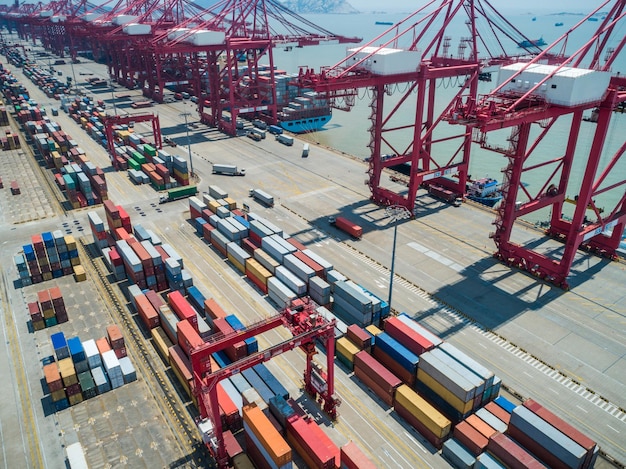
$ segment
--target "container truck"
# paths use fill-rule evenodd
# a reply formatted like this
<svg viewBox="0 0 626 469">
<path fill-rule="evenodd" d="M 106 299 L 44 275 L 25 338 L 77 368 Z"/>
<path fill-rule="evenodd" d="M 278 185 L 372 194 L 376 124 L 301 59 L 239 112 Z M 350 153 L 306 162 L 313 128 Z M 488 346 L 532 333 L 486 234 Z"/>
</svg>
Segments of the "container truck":
<svg viewBox="0 0 626 469">
<path fill-rule="evenodd" d="M 239 170 L 236 165 L 220 164 L 213 164 L 212 171 L 213 174 L 220 174 L 234 176 L 245 176 L 245 171 L 244 167 Z"/>
<path fill-rule="evenodd" d="M 450 190 L 438 185 L 428 185 L 428 192 L 433 196 L 451 204 L 456 207 L 460 206 L 462 203 L 462 198 L 456 193 Z"/>
<path fill-rule="evenodd" d="M 270 195 L 263 191 L 259 189 L 249 189 L 249 196 L 262 203 L 272 208 L 274 204 L 274 198 Z"/>
<path fill-rule="evenodd" d="M 268 128 L 268 130 L 271 134 L 278 135 L 283 133 L 283 131 L 282 127 L 275 125 L 270 125 Z"/>
<path fill-rule="evenodd" d="M 170 202 L 184 198 L 190 197 L 194 195 L 198 192 L 196 186 L 182 186 L 168 190 L 166 194 L 161 196 L 159 200 L 159 204 Z"/>
<path fill-rule="evenodd" d="M 309 144 L 307 143 L 303 145 L 302 155 L 300 155 L 304 158 L 308 157 L 309 155 Z"/>
<path fill-rule="evenodd" d="M 294 141 L 293 137 L 286 135 L 282 134 L 278 134 L 277 136 L 276 134 L 276 140 L 283 144 L 288 146 L 292 146 L 294 142 Z"/>
<path fill-rule="evenodd" d="M 330 224 L 349 234 L 353 237 L 357 239 L 361 239 L 362 235 L 362 227 L 342 217 L 335 217 L 331 216 L 328 220 Z"/>
</svg>

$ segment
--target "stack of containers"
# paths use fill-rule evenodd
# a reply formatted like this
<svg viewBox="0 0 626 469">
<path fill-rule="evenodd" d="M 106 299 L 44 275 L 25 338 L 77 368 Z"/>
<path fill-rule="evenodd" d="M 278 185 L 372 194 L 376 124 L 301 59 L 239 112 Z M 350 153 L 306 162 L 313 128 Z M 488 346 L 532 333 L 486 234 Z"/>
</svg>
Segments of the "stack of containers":
<svg viewBox="0 0 626 469">
<path fill-rule="evenodd" d="M 557 468 L 575 467 L 584 469 L 593 467 L 599 451 L 596 443 L 533 400 L 529 399 L 524 404 L 513 409 L 508 428 L 508 435 L 517 441 L 539 458 L 550 467 Z"/>
<path fill-rule="evenodd" d="M 271 300 L 276 304 L 279 309 L 282 309 L 290 305 L 292 301 L 299 296 L 284 283 L 276 277 L 270 277 L 267 282 L 268 288 L 268 295 Z"/>
<path fill-rule="evenodd" d="M 78 374 L 78 378 L 80 387 L 82 391 L 83 399 L 89 399 L 95 397 L 97 394 L 97 388 L 90 372 L 89 371 L 85 371 Z"/>
<path fill-rule="evenodd" d="M 258 248 L 253 251 L 253 256 L 255 260 L 256 260 L 265 268 L 271 273 L 274 274 L 277 267 L 280 266 L 280 263 L 262 249 Z"/>
<path fill-rule="evenodd" d="M 336 315 L 348 324 L 356 324 L 363 327 L 372 323 L 372 300 L 359 289 L 348 281 L 339 281 L 334 284 L 333 311 Z"/>
<path fill-rule="evenodd" d="M 308 286 L 310 279 L 316 277 L 316 271 L 308 265 L 293 254 L 288 254 L 283 257 L 283 265 L 298 277 L 302 281 Z"/>
<path fill-rule="evenodd" d="M 216 319 L 222 319 L 226 318 L 227 314 L 216 301 L 212 298 L 205 300 L 204 305 L 204 309 L 205 317 L 210 326 L 213 327 L 214 325 L 213 321 Z"/>
<path fill-rule="evenodd" d="M 103 258 L 109 269 L 114 275 L 115 279 L 119 281 L 126 279 L 126 273 L 123 260 L 120 254 L 115 246 L 111 248 L 106 247 L 102 249 Z"/>
<path fill-rule="evenodd" d="M 320 277 L 314 277 L 309 279 L 308 286 L 308 293 L 311 298 L 317 303 L 323 306 L 330 305 L 331 295 L 331 289 L 329 284 Z"/>
<path fill-rule="evenodd" d="M 425 352 L 434 348 L 434 344 L 422 335 L 396 317 L 392 317 L 384 320 L 384 326 L 385 332 L 415 354 L 419 356 Z"/>
<path fill-rule="evenodd" d="M 106 327 L 107 336 L 107 340 L 110 346 L 114 352 L 117 358 L 120 359 L 127 356 L 124 338 L 118 326 L 116 325 L 110 325 Z"/>
<path fill-rule="evenodd" d="M 106 372 L 111 384 L 112 389 L 116 389 L 124 384 L 124 379 L 119 361 L 114 350 L 110 350 L 102 353 L 102 361 Z"/>
<path fill-rule="evenodd" d="M 354 365 L 354 356 L 360 352 L 360 350 L 357 345 L 356 345 L 345 336 L 336 339 L 335 346 L 336 358 L 347 367 L 352 372 Z"/>
<path fill-rule="evenodd" d="M 204 344 L 204 342 L 198 333 L 188 320 L 181 320 L 176 324 L 177 332 L 177 340 L 178 344 L 188 358 L 190 358 L 193 350 Z"/>
<path fill-rule="evenodd" d="M 43 290 L 37 292 L 39 308 L 41 310 L 44 322 L 46 327 L 50 327 L 57 324 L 57 320 L 55 316 L 54 309 L 51 298 L 50 294 L 50 290 Z"/>
<path fill-rule="evenodd" d="M 58 253 L 55 246 L 54 239 L 51 232 L 45 232 L 41 234 L 42 241 L 43 240 L 47 256 L 49 263 L 49 267 L 44 270 L 42 265 L 43 280 L 48 280 L 62 276 L 62 272 L 60 270 L 60 261 Z"/>
<path fill-rule="evenodd" d="M 180 291 L 173 291 L 167 295 L 169 305 L 181 321 L 188 320 L 189 322 L 196 332 L 199 332 L 198 319 L 196 312 Z"/>
<path fill-rule="evenodd" d="M 192 390 L 193 384 L 193 376 L 191 370 L 191 364 L 187 356 L 179 345 L 173 345 L 168 351 L 169 363 L 178 380 L 189 397 L 193 396 Z"/>
<path fill-rule="evenodd" d="M 240 331 L 245 330 L 245 326 L 241 322 L 235 315 L 229 315 L 224 318 L 233 329 L 235 331 Z M 256 337 L 251 337 L 244 340 L 245 345 L 246 349 L 246 355 L 249 355 L 258 351 L 258 343 Z"/>
<path fill-rule="evenodd" d="M 69 352 L 73 363 L 77 373 L 81 373 L 89 370 L 89 363 L 86 356 L 84 348 L 81 341 L 78 337 L 70 337 L 67 341 Z"/>
<path fill-rule="evenodd" d="M 66 339 L 64 333 L 61 331 L 51 335 L 51 340 L 54 352 L 57 360 L 59 361 L 66 358 L 69 358 L 69 350 Z"/>
<path fill-rule="evenodd" d="M 373 336 L 366 330 L 356 325 L 352 325 L 347 327 L 346 334 L 349 340 L 357 346 L 360 350 L 364 350 L 369 353 L 371 352 L 371 348 L 374 342 Z"/>
<path fill-rule="evenodd" d="M 389 334 L 382 332 L 375 337 L 375 345 L 373 351 L 373 356 L 397 376 L 405 383 L 412 386 L 415 382 L 418 364 L 421 361 L 419 357 L 390 336 Z"/>
<path fill-rule="evenodd" d="M 38 302 L 31 302 L 27 304 L 29 315 L 34 331 L 43 330 L 46 326 L 43 315 Z"/>
<path fill-rule="evenodd" d="M 150 240 L 144 240 L 139 243 L 151 259 L 150 268 L 146 273 L 146 282 L 148 287 L 152 290 L 163 290 L 166 284 L 165 267 L 162 257 Z"/>
<path fill-rule="evenodd" d="M 68 317 L 67 312 L 64 301 L 59 286 L 48 289 L 49 293 L 57 323 L 60 324 L 64 323 L 68 321 Z"/>
<path fill-rule="evenodd" d="M 393 405 L 393 401 L 395 394 L 397 388 L 402 385 L 402 381 L 377 360 L 365 351 L 360 351 L 354 357 L 354 369 L 355 375 L 379 397 L 384 402 L 389 406 Z"/>
<path fill-rule="evenodd" d="M 285 285 L 293 292 L 299 297 L 306 295 L 307 289 L 306 283 L 304 282 L 288 269 L 282 265 L 275 268 L 275 277 L 279 280 Z"/>
<path fill-rule="evenodd" d="M 288 418 L 286 430 L 287 440 L 290 444 L 298 453 L 310 468 L 327 469 L 335 469 L 340 463 L 340 453 L 339 449 L 322 430 L 315 421 L 308 418 L 303 418 L 295 414 Z"/>
<path fill-rule="evenodd" d="M 71 357 L 61 359 L 58 363 L 59 370 L 68 400 L 69 405 L 73 405 L 82 402 L 82 393 L 78 381 L 78 377 Z"/>
<path fill-rule="evenodd" d="M 137 380 L 136 370 L 132 364 L 129 357 L 126 356 L 119 359 L 121 372 L 122 372 L 123 380 L 124 384 L 126 384 Z"/>
<path fill-rule="evenodd" d="M 250 257 L 246 259 L 245 266 L 245 271 L 247 278 L 251 280 L 264 294 L 268 294 L 268 280 L 272 277 L 272 273 L 267 269 L 258 261 L 254 258 Z"/>
<path fill-rule="evenodd" d="M 50 232 L 31 236 L 31 240 L 32 244 L 23 246 L 24 254 L 30 275 L 30 283 L 36 283 L 74 273 L 73 267 L 79 266 L 80 262 L 77 247 L 74 238 L 70 235 L 63 237 L 62 250 L 57 247 L 57 238 Z M 29 281 L 23 282 L 27 277 L 23 259 L 17 256 L 15 260 L 23 284 Z"/>
<path fill-rule="evenodd" d="M 251 258 L 250 254 L 246 252 L 243 248 L 241 248 L 237 242 L 229 242 L 226 246 L 228 260 L 242 273 L 246 274 L 246 264 L 247 260 Z"/>
<path fill-rule="evenodd" d="M 282 428 L 286 428 L 286 422 L 288 418 L 295 414 L 294 407 L 290 406 L 286 399 L 279 395 L 276 395 L 270 399 L 269 405 L 269 409 L 271 413 L 277 420 Z"/>
<path fill-rule="evenodd" d="M 116 242 L 117 250 L 122 258 L 127 276 L 130 282 L 137 285 L 141 289 L 147 288 L 141 260 L 130 246 L 126 240 L 121 239 Z"/>
<path fill-rule="evenodd" d="M 274 395 L 272 398 L 279 396 L 286 400 L 289 399 L 289 395 L 288 391 L 284 387 L 278 380 L 263 363 L 254 366 L 253 369 L 262 380 L 270 389 Z"/>
<path fill-rule="evenodd" d="M 22 287 L 29 286 L 32 284 L 31 276 L 29 272 L 27 262 L 26 264 L 26 259 L 23 254 L 19 254 L 14 257 L 14 262 L 17 268 L 18 274 Z"/>
<path fill-rule="evenodd" d="M 245 341 L 240 341 L 229 347 L 224 350 L 229 359 L 233 362 L 245 357 L 247 354 L 247 347 Z M 213 327 L 216 332 L 220 332 L 225 335 L 233 334 L 235 330 L 229 323 L 226 318 L 219 318 L 213 320 Z"/>
<path fill-rule="evenodd" d="M 194 220 L 197 218 L 202 218 L 202 212 L 208 208 L 208 206 L 196 196 L 191 196 L 193 197 L 189 197 L 189 204 L 191 219 Z"/>
<path fill-rule="evenodd" d="M 108 247 L 108 242 L 106 230 L 103 222 L 100 217 L 97 213 L 92 211 L 88 213 L 89 222 L 93 237 L 95 243 L 99 250 Z"/>
<path fill-rule="evenodd" d="M 57 362 L 47 364 L 43 367 L 44 377 L 49 391 L 51 395 L 51 399 L 57 411 L 63 410 L 69 406 L 62 379 L 59 370 Z"/>
<path fill-rule="evenodd" d="M 247 453 L 255 464 L 259 467 L 266 467 L 284 469 L 288 469 L 292 467 L 292 456 L 291 449 L 285 440 L 274 427 L 268 417 L 254 404 L 243 406 L 242 410 L 245 439 Z"/>
<path fill-rule="evenodd" d="M 393 406 L 395 411 L 410 424 L 436 448 L 441 448 L 443 442 L 447 437 L 451 429 L 451 421 L 448 419 L 434 407 L 404 383 L 397 388 L 394 398 Z"/>
<path fill-rule="evenodd" d="M 345 445 L 340 448 L 340 455 L 341 469 L 376 469 L 375 465 L 361 450 L 354 442 L 350 441 Z"/>
<path fill-rule="evenodd" d="M 173 156 L 173 176 L 176 180 L 181 186 L 185 186 L 189 185 L 189 173 L 188 169 L 187 162 L 184 158 L 177 156 Z"/>
</svg>

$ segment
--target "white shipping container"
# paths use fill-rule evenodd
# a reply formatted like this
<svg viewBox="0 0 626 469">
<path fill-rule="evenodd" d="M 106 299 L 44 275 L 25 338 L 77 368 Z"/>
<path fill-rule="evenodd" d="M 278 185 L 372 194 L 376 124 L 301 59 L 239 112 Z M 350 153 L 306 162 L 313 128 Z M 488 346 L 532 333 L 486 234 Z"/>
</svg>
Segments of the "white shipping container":
<svg viewBox="0 0 626 469">
<path fill-rule="evenodd" d="M 125 15 L 121 14 L 113 17 L 112 22 L 114 24 L 119 26 L 135 22 L 139 17 L 134 15 Z"/>
<path fill-rule="evenodd" d="M 227 253 L 233 256 L 233 258 L 239 262 L 240 264 L 245 266 L 245 261 L 251 257 L 249 253 L 242 248 L 235 242 L 231 242 L 226 245 Z"/>
<path fill-rule="evenodd" d="M 225 43 L 225 33 L 220 31 L 197 30 L 193 32 L 188 36 L 183 39 L 183 42 L 190 43 L 194 45 L 202 46 L 207 45 L 217 45 Z"/>
<path fill-rule="evenodd" d="M 95 368 L 102 366 L 102 363 L 98 348 L 94 339 L 90 339 L 86 341 L 81 342 L 83 347 L 86 358 L 88 362 L 89 368 L 93 370 Z"/>
<path fill-rule="evenodd" d="M 215 185 L 211 185 L 208 187 L 209 191 L 209 195 L 215 199 L 224 199 L 228 197 L 228 193 L 219 187 Z"/>
<path fill-rule="evenodd" d="M 281 281 L 276 277 L 270 277 L 268 280 L 268 293 L 270 297 L 279 307 L 279 308 L 283 308 L 289 304 L 293 299 L 297 298 L 297 295 L 291 290 Z"/>
<path fill-rule="evenodd" d="M 564 67 L 557 71 L 556 65 L 516 63 L 499 68 L 498 85 L 505 84 L 501 91 L 514 93 L 520 96 L 525 94 L 543 80 L 550 76 L 537 90 L 533 91 L 532 95 L 544 98 L 547 103 L 569 107 L 600 101 L 603 97 L 608 87 L 612 73 L 571 67 Z M 519 76 L 512 77 L 519 72 Z"/>
<path fill-rule="evenodd" d="M 383 47 L 367 46 L 358 48 L 351 48 L 347 50 L 347 57 L 355 53 L 347 62 L 348 67 L 354 65 L 357 70 L 365 70 L 377 75 L 388 75 L 404 73 L 418 72 L 420 67 L 422 53 L 418 50 L 412 51 Z"/>
<path fill-rule="evenodd" d="M 275 269 L 275 273 L 276 277 L 284 283 L 287 287 L 293 291 L 299 296 L 306 294 L 306 284 L 288 269 L 284 266 L 280 266 Z"/>
<path fill-rule="evenodd" d="M 292 254 L 288 255 L 284 256 L 283 261 L 284 266 L 297 276 L 299 279 L 308 284 L 310 278 L 315 277 L 315 271 L 299 259 Z"/>
<path fill-rule="evenodd" d="M 80 442 L 76 442 L 71 444 L 66 447 L 66 454 L 70 469 L 89 469 L 83 448 Z"/>
<path fill-rule="evenodd" d="M 123 33 L 130 35 L 143 35 L 150 34 L 151 30 L 151 26 L 147 24 L 130 23 L 123 26 Z"/>
</svg>

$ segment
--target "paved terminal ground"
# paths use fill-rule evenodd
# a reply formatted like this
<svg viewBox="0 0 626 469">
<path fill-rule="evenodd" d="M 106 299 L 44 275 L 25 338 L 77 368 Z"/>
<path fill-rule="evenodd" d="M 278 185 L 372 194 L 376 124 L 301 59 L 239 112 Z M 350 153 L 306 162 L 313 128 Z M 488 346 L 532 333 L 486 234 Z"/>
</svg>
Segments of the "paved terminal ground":
<svg viewBox="0 0 626 469">
<path fill-rule="evenodd" d="M 64 211 L 48 172 L 41 169 L 28 148 L 0 153 L 0 175 L 6 183 L 5 172 L 21 166 L 18 174 L 36 195 L 11 196 L 0 190 L 0 258 L 3 280 L 1 311 L 6 360 L 0 361 L 1 395 L 10 397 L 0 409 L 3 460 L 17 462 L 6 467 L 63 467 L 63 446 L 78 440 L 86 447 L 88 460 L 93 467 L 203 466 L 207 455 L 190 436 L 193 431 L 187 400 L 170 381 L 166 367 L 146 338 L 132 331 L 133 318 L 123 297 L 123 285 L 110 285 L 100 259 L 89 257 L 91 239 L 85 210 Z M 495 261 L 491 256 L 494 247 L 488 237 L 494 213 L 469 204 L 456 208 L 419 193 L 416 219 L 399 222 L 392 307 L 405 311 L 496 372 L 514 395 L 534 398 L 599 442 L 603 450 L 622 464 L 626 462 L 626 304 L 623 286 L 626 282 L 624 265 L 579 253 L 572 272 L 571 291 L 565 292 Z M 332 261 L 335 268 L 385 299 L 388 295 L 393 227 L 383 210 L 371 204 L 364 184 L 366 164 L 317 146 L 312 136 L 310 157 L 300 158 L 303 140 L 288 148 L 269 137 L 259 142 L 246 138 L 229 138 L 197 122 L 193 103 L 184 101 L 155 106 L 164 134 L 179 144 L 167 152 L 187 157 L 185 128 L 180 113 L 191 112 L 191 152 L 200 191 L 216 183 L 240 204 L 245 203 L 322 256 Z M 274 306 L 194 233 L 186 200 L 158 206 L 158 193 L 148 186 L 133 186 L 125 173 L 106 171 L 110 199 L 126 208 L 133 223 L 151 229 L 180 252 L 198 287 L 248 324 L 275 313 Z M 139 381 L 61 412 L 47 413 L 42 386 L 41 359 L 50 354 L 49 333 L 60 329 L 83 338 L 100 337 L 105 325 L 119 322 L 130 341 L 129 354 L 139 371 Z M 337 444 L 355 440 L 380 467 L 448 467 L 447 463 L 417 434 L 341 367 L 337 366 L 337 392 L 342 401 L 339 419 L 333 426 L 319 415 L 320 421 Z M 86 247 L 80 255 L 89 275 L 86 283 L 74 283 L 71 277 L 38 285 L 48 288 L 57 284 L 71 295 L 70 323 L 34 333 L 28 331 L 26 305 L 39 287 L 18 288 L 12 258 L 34 233 L 58 229 L 69 231 Z M 320 413 L 299 391 L 304 359 L 294 350 L 267 363 L 270 368 L 293 395 L 310 411 Z M 56 119 L 99 167 L 110 167 L 107 153 L 62 111 Z M 327 224 L 330 215 L 343 215 L 364 226 L 364 239 L 356 242 Z M 558 243 L 545 239 L 531 226 L 518 225 L 516 235 L 520 241 L 537 243 L 546 252 L 560 248 Z M 246 169 L 246 177 L 212 176 L 210 163 L 230 163 Z M 275 197 L 275 208 L 265 208 L 247 197 L 249 188 L 261 188 Z M 44 108 L 58 107 L 16 69 L 9 66 Z M 106 74 L 104 67 L 87 61 L 73 66 L 80 83 L 82 73 Z M 286 339 L 287 333 L 277 329 L 258 338 L 262 348 Z M 87 94 L 112 105 L 111 91 L 83 89 Z M 148 136 L 149 127 L 137 123 L 135 131 Z M 54 67 L 71 77 L 70 64 Z M 117 113 L 130 109 L 117 102 Z M 102 207 L 94 208 L 105 219 Z M 597 467 L 610 465 L 603 459 Z M 17 162 L 7 166 L 7 157 Z"/>
</svg>

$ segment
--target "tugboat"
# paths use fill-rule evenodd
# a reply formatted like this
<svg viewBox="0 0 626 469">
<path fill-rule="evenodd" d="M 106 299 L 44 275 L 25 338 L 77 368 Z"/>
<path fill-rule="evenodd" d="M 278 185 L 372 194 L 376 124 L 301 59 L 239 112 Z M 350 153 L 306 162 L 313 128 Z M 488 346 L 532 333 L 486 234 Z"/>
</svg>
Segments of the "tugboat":
<svg viewBox="0 0 626 469">
<path fill-rule="evenodd" d="M 493 208 L 503 197 L 500 186 L 497 180 L 487 177 L 475 180 L 470 179 L 467 185 L 467 198 L 474 201 Z"/>
<path fill-rule="evenodd" d="M 523 48 L 527 48 L 544 46 L 547 45 L 547 44 L 543 38 L 543 37 L 538 38 L 540 39 L 526 40 L 525 40 L 518 42 L 518 47 Z"/>
</svg>

